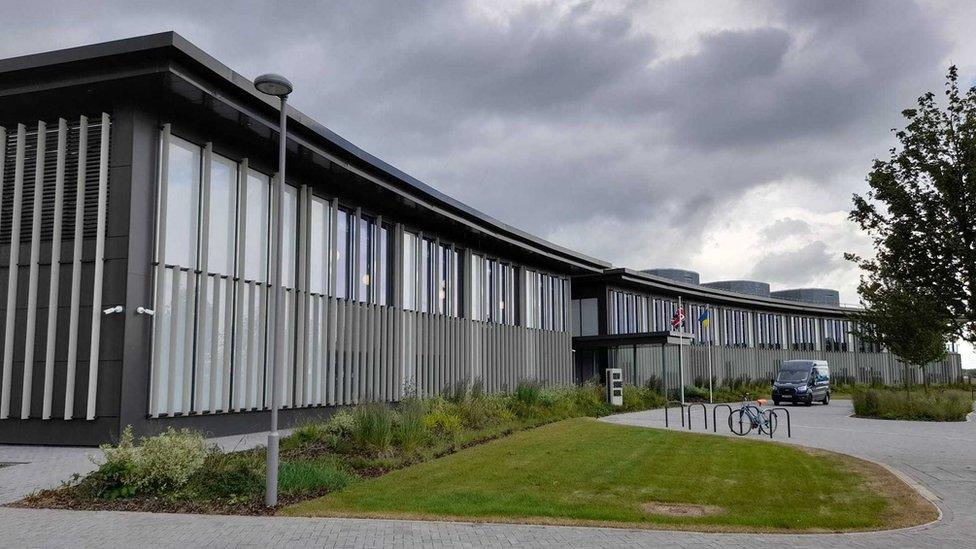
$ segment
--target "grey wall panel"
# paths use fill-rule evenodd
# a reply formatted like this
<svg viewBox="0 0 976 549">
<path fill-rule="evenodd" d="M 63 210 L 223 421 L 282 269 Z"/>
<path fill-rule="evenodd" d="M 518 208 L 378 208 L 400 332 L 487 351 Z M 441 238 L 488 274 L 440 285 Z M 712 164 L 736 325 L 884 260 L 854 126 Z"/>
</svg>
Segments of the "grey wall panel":
<svg viewBox="0 0 976 549">
<path fill-rule="evenodd" d="M 685 348 L 685 384 L 691 385 L 697 381 L 707 385 L 708 373 L 708 352 L 712 353 L 713 375 L 719 383 L 735 379 L 745 379 L 760 381 L 774 378 L 782 360 L 805 359 L 825 360 L 830 364 L 833 377 L 837 380 L 849 377 L 860 383 L 869 383 L 875 380 L 888 384 L 904 382 L 905 367 L 888 353 L 865 353 L 722 347 L 691 346 Z M 678 388 L 680 376 L 677 367 L 677 347 L 664 348 L 647 346 L 638 348 L 635 365 L 633 347 L 621 347 L 610 351 L 611 364 L 624 369 L 625 380 L 629 383 L 645 384 L 650 377 L 664 377 L 667 388 Z M 953 366 L 953 359 L 958 363 L 957 355 L 951 355 L 947 360 L 927 367 L 931 382 L 946 382 L 956 379 L 959 374 L 958 366 Z M 921 374 L 914 368 L 909 368 L 908 373 L 913 382 L 922 382 Z"/>
<path fill-rule="evenodd" d="M 109 175 L 109 117 L 104 114 L 90 132 L 85 117 L 70 123 L 62 118 L 50 126 L 44 123 L 18 124 L 15 136 L 0 129 L 0 177 L 10 213 L 3 230 L 9 230 L 10 242 L 2 251 L 0 270 L 7 298 L 0 309 L 3 320 L 3 366 L 0 373 L 0 418 L 41 419 L 44 431 L 57 430 L 59 421 L 83 415 L 90 420 L 97 414 L 109 414 L 117 421 L 121 369 L 107 362 L 120 360 L 124 329 L 100 335 L 97 325 L 92 331 L 93 308 L 90 301 L 104 291 L 96 271 L 102 270 L 111 282 L 105 295 L 124 301 L 126 237 L 110 243 L 105 239 Z M 91 210 L 98 225 L 94 235 L 87 233 L 83 217 Z M 120 189 L 114 203 L 127 211 L 128 192 Z M 99 196 L 90 197 L 83 188 L 97 180 Z M 82 231 L 73 231 L 79 210 L 82 214 Z M 119 257 L 121 262 L 106 266 L 102 257 Z M 96 402 L 101 387 L 111 388 L 103 397 L 107 402 Z M 107 369 L 102 380 L 97 379 L 100 362 Z M 88 385 L 74 383 L 80 374 L 89 379 Z M 72 269 L 71 277 L 62 276 L 62 264 Z M 126 170 L 119 170 L 120 180 L 128 181 Z M 76 178 L 83 189 L 80 195 L 74 183 Z M 97 343 L 101 340 L 106 353 L 100 353 Z M 78 352 L 87 358 L 79 365 Z M 92 133 L 92 147 L 86 138 Z"/>
</svg>

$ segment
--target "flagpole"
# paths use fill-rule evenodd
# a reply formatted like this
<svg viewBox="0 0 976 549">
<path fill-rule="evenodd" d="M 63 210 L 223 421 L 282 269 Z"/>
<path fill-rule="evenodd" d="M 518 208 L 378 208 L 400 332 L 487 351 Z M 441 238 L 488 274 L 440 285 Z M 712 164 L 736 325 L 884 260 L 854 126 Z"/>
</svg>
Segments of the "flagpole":
<svg viewBox="0 0 976 549">
<path fill-rule="evenodd" d="M 685 403 L 685 387 L 683 363 L 683 344 L 684 324 L 683 313 L 681 296 L 678 297 L 679 327 L 679 344 L 678 359 L 679 373 L 680 395 L 680 401 L 683 406 Z"/>
<path fill-rule="evenodd" d="M 706 306 L 706 320 L 708 324 L 705 328 L 705 335 L 707 339 L 707 358 L 709 381 L 709 393 L 710 403 L 714 405 L 713 390 L 713 373 L 712 364 L 711 337 L 710 328 L 711 322 L 710 315 L 710 311 Z"/>
</svg>

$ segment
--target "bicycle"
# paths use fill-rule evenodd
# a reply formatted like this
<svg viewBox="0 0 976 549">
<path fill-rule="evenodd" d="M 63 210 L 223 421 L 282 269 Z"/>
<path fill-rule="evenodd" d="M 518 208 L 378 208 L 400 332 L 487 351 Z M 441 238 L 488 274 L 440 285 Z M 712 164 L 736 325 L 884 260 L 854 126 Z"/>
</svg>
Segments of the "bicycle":
<svg viewBox="0 0 976 549">
<path fill-rule="evenodd" d="M 761 408 L 766 404 L 766 399 L 758 399 L 755 403 L 751 402 L 743 401 L 740 408 L 731 412 L 728 420 L 730 431 L 740 436 L 744 436 L 751 432 L 752 429 L 758 428 L 760 434 L 772 435 L 775 431 L 777 424 L 777 415 L 771 410 Z"/>
</svg>

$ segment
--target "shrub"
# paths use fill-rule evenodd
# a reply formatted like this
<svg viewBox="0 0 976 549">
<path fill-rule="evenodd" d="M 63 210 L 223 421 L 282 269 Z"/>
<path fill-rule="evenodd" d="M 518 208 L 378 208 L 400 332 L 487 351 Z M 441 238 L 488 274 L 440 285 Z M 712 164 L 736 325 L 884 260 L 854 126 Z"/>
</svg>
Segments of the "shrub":
<svg viewBox="0 0 976 549">
<path fill-rule="evenodd" d="M 513 396 L 515 400 L 525 405 L 533 406 L 539 403 L 539 397 L 542 390 L 542 385 L 537 381 L 523 380 L 518 382 Z"/>
<path fill-rule="evenodd" d="M 99 466 L 99 479 L 109 497 L 129 497 L 141 492 L 148 493 L 161 493 L 181 487 L 202 467 L 210 451 L 202 434 L 188 429 L 175 430 L 170 428 L 158 435 L 142 439 L 137 447 L 130 427 L 126 427 L 117 446 L 105 445 L 101 447 L 106 461 Z"/>
<path fill-rule="evenodd" d="M 465 379 L 454 383 L 446 385 L 441 394 L 445 399 L 455 403 L 459 403 L 465 401 L 469 395 L 469 389 L 467 380 Z"/>
<path fill-rule="evenodd" d="M 702 401 L 707 402 L 710 397 L 709 391 L 707 387 L 693 386 L 686 386 L 684 390 L 684 394 L 686 401 L 700 402 Z"/>
<path fill-rule="evenodd" d="M 665 400 L 662 394 L 646 387 L 630 385 L 624 385 L 623 390 L 624 411 L 636 411 L 660 407 L 664 405 Z"/>
<path fill-rule="evenodd" d="M 480 399 L 485 397 L 485 393 L 484 384 L 481 379 L 476 379 L 472 384 L 469 393 L 470 399 Z"/>
<path fill-rule="evenodd" d="M 201 433 L 187 429 L 175 430 L 169 427 L 163 434 L 143 439 L 137 462 L 138 483 L 143 487 L 156 491 L 163 491 L 184 485 L 194 473 L 201 468 L 208 454 L 208 448 L 205 437 Z"/>
<path fill-rule="evenodd" d="M 282 493 L 286 494 L 295 495 L 336 491 L 345 487 L 355 478 L 346 471 L 336 467 L 335 463 L 328 460 L 317 460 L 313 461 L 283 462 L 280 467 L 279 474 L 279 485 Z"/>
<path fill-rule="evenodd" d="M 437 435 L 447 437 L 454 441 L 459 434 L 462 427 L 462 419 L 458 411 L 457 406 L 452 404 L 447 401 L 440 400 L 435 402 L 431 408 L 423 418 L 423 424 L 428 431 Z"/>
<path fill-rule="evenodd" d="M 381 454 L 385 454 L 390 451 L 393 440 L 394 412 L 387 406 L 376 403 L 359 406 L 353 414 L 353 422 L 351 438 L 360 451 Z"/>
<path fill-rule="evenodd" d="M 212 454 L 188 482 L 186 489 L 189 497 L 201 499 L 214 499 L 235 502 L 247 500 L 263 493 L 265 486 L 265 462 L 261 455 L 255 452 L 239 452 L 227 454 Z"/>
<path fill-rule="evenodd" d="M 881 389 L 857 387 L 852 395 L 855 414 L 860 417 L 870 417 L 884 419 L 927 421 L 963 421 L 973 409 L 973 403 L 970 393 L 954 390 L 942 390 L 925 393 L 916 392 L 910 393 L 893 389 Z"/>
<path fill-rule="evenodd" d="M 538 404 L 543 406 L 550 407 L 556 406 L 561 400 L 568 400 L 569 393 L 571 392 L 571 387 L 555 386 L 553 387 L 542 388 L 539 392 L 537 399 Z"/>
<path fill-rule="evenodd" d="M 475 430 L 479 430 L 513 420 L 516 416 L 507 408 L 505 397 L 495 396 L 483 396 L 477 397 L 472 394 L 469 398 L 457 405 L 457 411 L 464 427 Z"/>
<path fill-rule="evenodd" d="M 325 426 L 326 431 L 331 434 L 340 437 L 347 437 L 351 436 L 356 427 L 356 419 L 355 415 L 347 410 L 343 409 L 333 414 Z"/>
<path fill-rule="evenodd" d="M 575 387 L 572 393 L 576 410 L 579 415 L 598 417 L 612 413 L 612 409 L 606 399 L 606 391 L 605 387 L 594 380 Z"/>
<path fill-rule="evenodd" d="M 394 442 L 407 453 L 412 453 L 426 442 L 427 433 L 424 421 L 425 410 L 422 402 L 417 397 L 408 397 L 401 402 L 398 408 L 398 412 L 395 417 L 394 434 Z"/>
<path fill-rule="evenodd" d="M 330 424 L 319 421 L 311 421 L 295 427 L 290 437 L 291 441 L 297 445 L 318 444 L 326 443 L 335 434 L 330 428 Z"/>
<path fill-rule="evenodd" d="M 664 394 L 663 379 L 655 375 L 649 376 L 644 385 L 644 387 L 659 394 L 663 396 Z"/>
</svg>

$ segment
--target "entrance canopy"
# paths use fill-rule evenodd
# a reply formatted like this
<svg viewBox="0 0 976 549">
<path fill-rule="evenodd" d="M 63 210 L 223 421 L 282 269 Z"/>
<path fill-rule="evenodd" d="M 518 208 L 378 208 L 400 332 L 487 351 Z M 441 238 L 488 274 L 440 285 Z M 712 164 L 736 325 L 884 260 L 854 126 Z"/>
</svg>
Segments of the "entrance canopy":
<svg viewBox="0 0 976 549">
<path fill-rule="evenodd" d="M 694 341 L 694 334 L 674 331 L 649 332 L 609 335 L 579 336 L 573 338 L 573 348 L 578 350 L 585 349 L 602 349 L 631 346 L 658 345 L 688 345 Z"/>
</svg>

